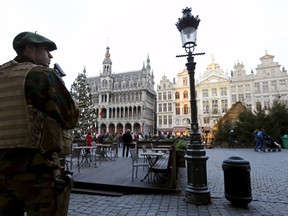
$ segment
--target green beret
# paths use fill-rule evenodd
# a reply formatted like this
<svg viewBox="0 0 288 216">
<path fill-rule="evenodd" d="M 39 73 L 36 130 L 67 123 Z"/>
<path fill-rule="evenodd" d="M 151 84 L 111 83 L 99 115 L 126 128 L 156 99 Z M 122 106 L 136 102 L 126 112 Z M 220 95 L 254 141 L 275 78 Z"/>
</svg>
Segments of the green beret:
<svg viewBox="0 0 288 216">
<path fill-rule="evenodd" d="M 28 32 L 22 32 L 15 37 L 13 41 L 13 46 L 14 50 L 15 50 L 28 44 L 41 44 L 47 46 L 50 52 L 51 51 L 56 50 L 57 48 L 56 44 L 52 41 L 36 33 Z"/>
</svg>

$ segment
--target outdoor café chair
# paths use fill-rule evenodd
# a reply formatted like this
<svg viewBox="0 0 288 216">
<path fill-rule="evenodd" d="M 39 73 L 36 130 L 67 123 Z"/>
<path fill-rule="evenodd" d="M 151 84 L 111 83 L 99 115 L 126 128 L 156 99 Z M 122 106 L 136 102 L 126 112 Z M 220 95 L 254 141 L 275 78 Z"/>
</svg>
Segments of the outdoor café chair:
<svg viewBox="0 0 288 216">
<path fill-rule="evenodd" d="M 71 154 L 65 157 L 65 161 L 66 167 L 68 170 L 72 171 L 73 163 L 77 162 L 76 163 L 76 164 L 78 167 L 78 173 L 80 173 L 80 169 L 81 155 L 81 150 L 83 149 L 79 148 L 73 148 Z M 69 163 L 70 166 L 68 166 Z M 69 168 L 70 167 L 70 170 Z"/>
<path fill-rule="evenodd" d="M 141 163 L 138 162 L 138 156 L 135 149 L 130 149 L 130 152 L 132 160 L 132 182 L 134 179 L 134 169 L 136 169 L 135 174 L 136 174 L 135 177 L 137 178 L 138 171 L 138 167 L 144 167 L 142 168 L 147 167 L 148 169 L 149 165 L 149 164 L 145 162 Z"/>
</svg>

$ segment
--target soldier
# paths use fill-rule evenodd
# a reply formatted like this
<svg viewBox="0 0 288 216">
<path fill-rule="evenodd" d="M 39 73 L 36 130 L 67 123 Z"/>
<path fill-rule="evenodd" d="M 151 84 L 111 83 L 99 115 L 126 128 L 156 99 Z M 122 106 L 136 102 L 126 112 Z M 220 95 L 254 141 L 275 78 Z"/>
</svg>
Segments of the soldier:
<svg viewBox="0 0 288 216">
<path fill-rule="evenodd" d="M 78 121 L 79 111 L 69 92 L 66 88 L 59 74 L 56 70 L 49 68 L 50 61 L 52 57 L 50 52 L 57 49 L 56 44 L 52 41 L 38 34 L 30 32 L 22 32 L 15 37 L 13 41 L 13 47 L 17 54 L 14 59 L 4 64 L 0 68 L 0 170 L 0 215 L 24 215 L 24 211 L 29 215 L 40 215 L 44 216 L 59 215 L 67 215 L 71 185 L 69 175 L 64 176 L 60 171 L 60 159 L 57 155 L 68 153 L 71 145 L 72 137 L 72 130 Z"/>
</svg>

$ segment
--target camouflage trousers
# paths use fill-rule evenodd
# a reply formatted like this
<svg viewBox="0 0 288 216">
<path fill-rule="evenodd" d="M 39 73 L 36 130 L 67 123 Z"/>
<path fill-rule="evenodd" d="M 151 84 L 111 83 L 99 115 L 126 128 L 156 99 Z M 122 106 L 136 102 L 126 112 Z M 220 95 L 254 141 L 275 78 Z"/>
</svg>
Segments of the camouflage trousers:
<svg viewBox="0 0 288 216">
<path fill-rule="evenodd" d="M 25 149 L 20 152 L 9 150 L 5 152 L 1 148 L 0 153 L 0 216 L 23 215 L 25 211 L 28 216 L 50 216 L 67 215 L 58 212 L 58 206 L 57 202 L 59 194 L 56 188 L 54 171 L 53 162 L 52 162 L 39 153 Z M 59 207 L 63 209 L 63 206 Z"/>
</svg>

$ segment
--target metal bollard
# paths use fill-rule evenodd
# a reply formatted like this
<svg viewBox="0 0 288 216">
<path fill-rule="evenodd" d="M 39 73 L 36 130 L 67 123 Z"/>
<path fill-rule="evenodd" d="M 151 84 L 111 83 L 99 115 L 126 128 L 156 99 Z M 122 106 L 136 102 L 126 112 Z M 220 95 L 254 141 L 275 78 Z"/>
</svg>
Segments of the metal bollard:
<svg viewBox="0 0 288 216">
<path fill-rule="evenodd" d="M 252 201 L 251 185 L 250 174 L 251 167 L 249 162 L 240 157 L 233 156 L 223 161 L 222 168 L 224 172 L 224 182 L 225 196 L 227 200 L 231 202 L 232 205 L 237 206 L 245 206 Z"/>
</svg>

